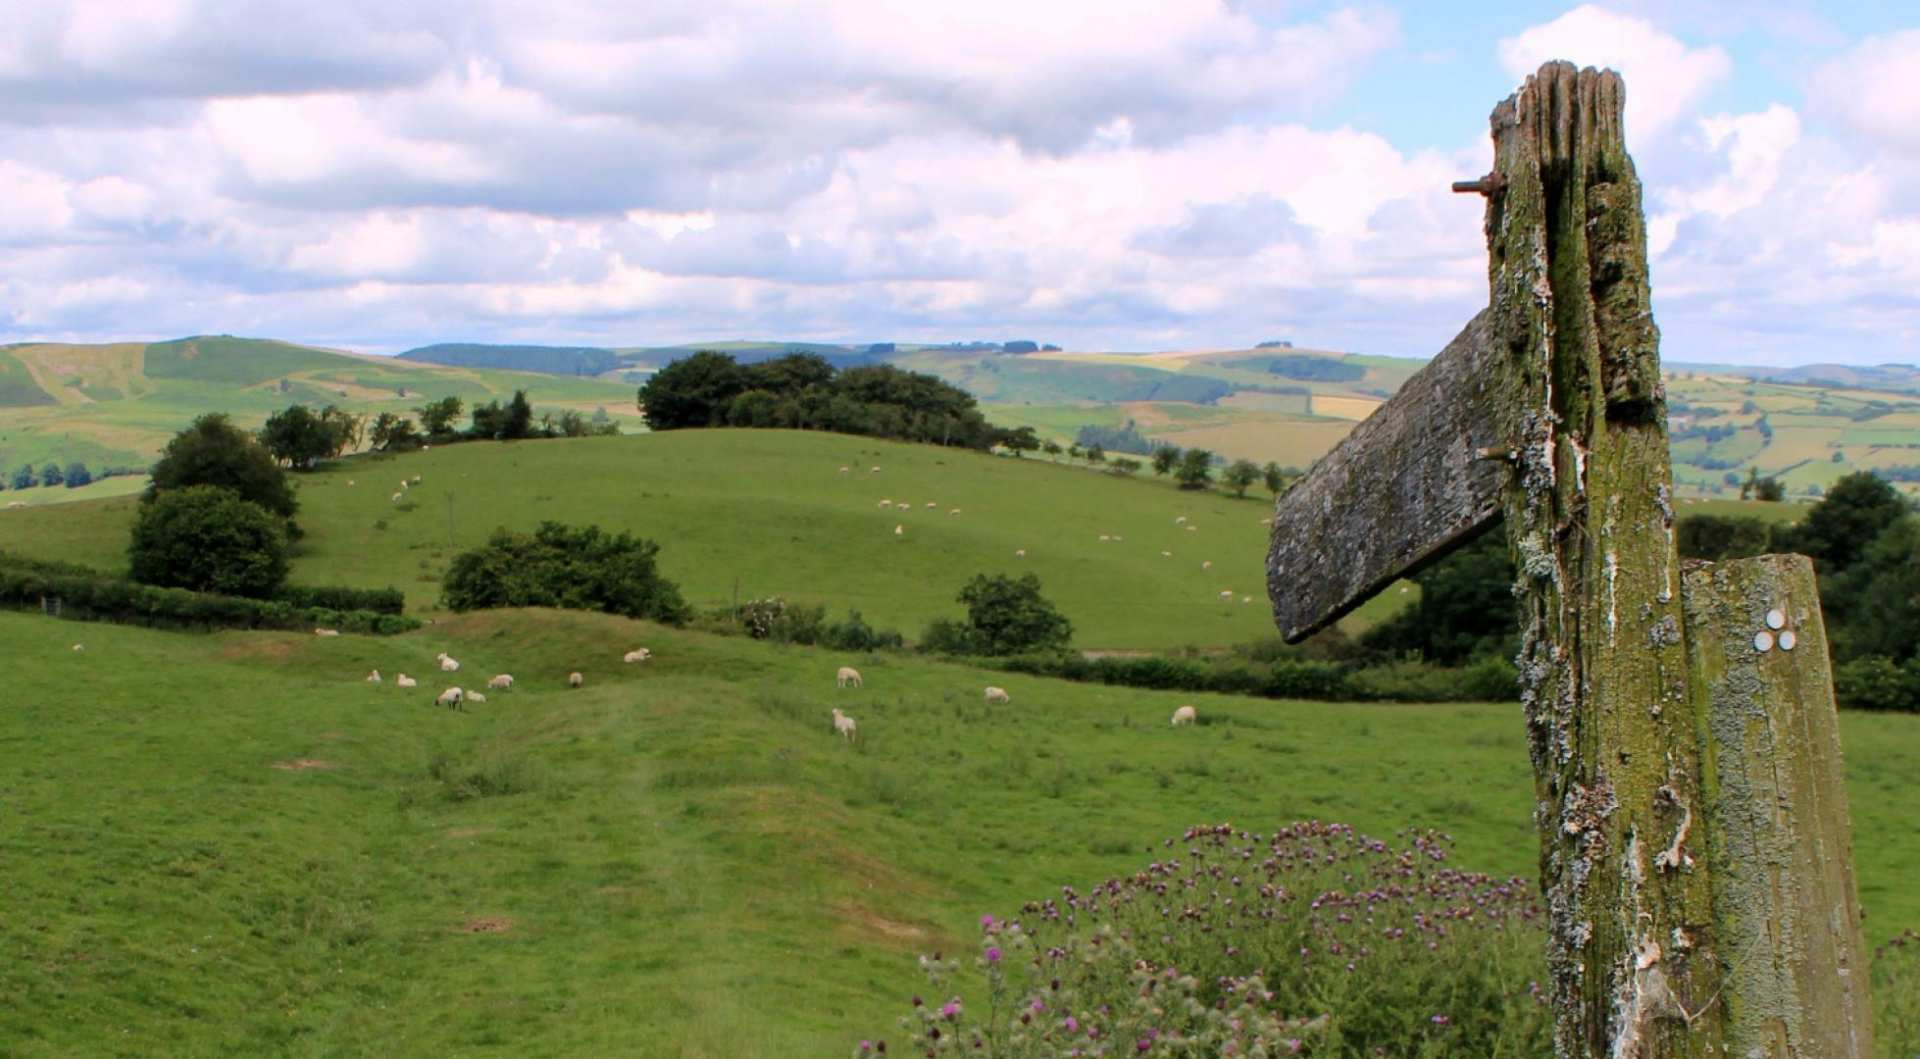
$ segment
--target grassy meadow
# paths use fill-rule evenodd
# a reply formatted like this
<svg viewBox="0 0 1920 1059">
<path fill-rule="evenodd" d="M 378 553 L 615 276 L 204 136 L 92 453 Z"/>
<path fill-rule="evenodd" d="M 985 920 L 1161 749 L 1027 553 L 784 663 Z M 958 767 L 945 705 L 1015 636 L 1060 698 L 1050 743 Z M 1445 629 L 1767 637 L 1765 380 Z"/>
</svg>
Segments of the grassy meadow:
<svg viewBox="0 0 1920 1059">
<path fill-rule="evenodd" d="M 974 573 L 1037 573 L 1047 594 L 1074 623 L 1076 646 L 1098 649 L 1161 649 L 1241 643 L 1273 636 L 1263 570 L 1270 497 L 1187 492 L 1149 474 L 1130 480 L 1074 466 L 814 432 L 726 430 L 512 443 L 467 443 L 399 456 L 359 457 L 296 478 L 306 539 L 298 545 L 291 576 L 298 583 L 403 588 L 414 610 L 435 605 L 441 572 L 459 549 L 477 546 L 499 525 L 528 531 L 544 519 L 630 531 L 662 543 L 661 568 L 698 607 L 776 594 L 804 603 L 859 609 L 869 622 L 916 638 L 929 619 L 960 614 L 957 591 Z M 136 501 L 132 499 L 0 512 L 0 548 L 120 571 Z M 1407 598 L 1391 590 L 1358 620 L 1389 611 Z M 402 477 L 423 480 L 394 503 Z M 910 505 L 882 509 L 881 499 Z"/>
<path fill-rule="evenodd" d="M 979 915 L 1135 868 L 1189 823 L 1226 821 L 1262 829 L 1293 818 L 1337 819 L 1383 835 L 1412 824 L 1445 827 L 1457 837 L 1462 867 L 1531 875 L 1535 854 L 1524 728 L 1514 706 L 1336 706 L 1101 688 L 999 675 L 900 656 L 853 658 L 571 613 L 518 611 L 454 618 L 394 639 L 262 633 L 169 633 L 0 613 L 0 638 L 17 664 L 0 727 L 0 861 L 8 865 L 0 1035 L 6 1054 L 626 1054 L 719 1057 L 845 1055 L 858 1037 L 889 1036 L 918 980 L 915 954 L 965 946 Z M 1876 940 L 1920 919 L 1910 825 L 1920 803 L 1903 774 L 1920 749 L 1920 727 L 1907 718 L 1844 717 L 1867 930 Z M 459 713 L 433 707 L 435 652 L 462 659 L 461 683 L 512 671 L 519 686 Z M 836 704 L 859 719 L 861 741 L 846 746 L 827 722 Z M 850 661 L 864 670 L 864 689 L 835 689 L 833 669 Z M 1198 701 L 1201 726 L 1169 728 L 1173 705 Z M 987 707 L 979 691 L 990 680 L 1011 690 L 1011 706 Z M 656 660 L 622 666 L 619 654 L 644 643 Z M 423 677 L 416 691 L 389 683 L 400 670 Z M 578 667 L 588 686 L 566 691 L 562 674 Z"/>
</svg>

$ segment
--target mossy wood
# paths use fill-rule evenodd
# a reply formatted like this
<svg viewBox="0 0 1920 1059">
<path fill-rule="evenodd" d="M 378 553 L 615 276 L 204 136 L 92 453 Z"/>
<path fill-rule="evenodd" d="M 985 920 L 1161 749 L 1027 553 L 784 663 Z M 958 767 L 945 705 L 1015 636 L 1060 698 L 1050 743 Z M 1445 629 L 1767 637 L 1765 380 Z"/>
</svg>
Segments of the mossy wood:
<svg viewBox="0 0 1920 1059">
<path fill-rule="evenodd" d="M 1640 185 L 1623 141 L 1624 90 L 1617 75 L 1550 62 L 1492 113 L 1495 165 L 1487 177 L 1455 187 L 1486 194 L 1491 305 L 1365 429 L 1358 429 L 1277 505 L 1268 571 L 1276 621 L 1289 638 L 1300 637 L 1502 515 L 1518 573 L 1523 645 L 1518 663 L 1535 775 L 1542 881 L 1549 909 L 1549 985 L 1560 1057 L 1868 1057 L 1862 962 L 1833 714 L 1810 578 L 1804 586 L 1778 588 L 1799 602 L 1806 657 L 1763 663 L 1766 679 L 1716 676 L 1712 653 L 1753 584 L 1724 587 L 1710 575 L 1695 576 L 1684 605 L 1706 622 L 1691 653 L 1684 614 L 1664 398 L 1652 315 Z M 1765 580 L 1778 571 L 1728 563 L 1721 577 Z M 1830 741 L 1814 752 L 1778 733 L 1807 732 Z M 1732 718 L 1766 718 L 1760 729 L 1731 734 Z M 1816 984 L 1849 975 L 1841 995 Z"/>
</svg>

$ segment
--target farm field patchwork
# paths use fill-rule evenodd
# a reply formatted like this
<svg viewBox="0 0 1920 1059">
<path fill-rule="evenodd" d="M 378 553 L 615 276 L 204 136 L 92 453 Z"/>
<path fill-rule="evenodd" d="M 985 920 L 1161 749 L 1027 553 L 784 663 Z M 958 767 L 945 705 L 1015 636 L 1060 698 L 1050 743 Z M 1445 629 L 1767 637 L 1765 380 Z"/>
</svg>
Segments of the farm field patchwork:
<svg viewBox="0 0 1920 1059">
<path fill-rule="evenodd" d="M 1334 706 L 1077 686 L 889 655 L 860 658 L 671 630 L 594 615 L 515 610 L 454 619 L 393 639 L 260 633 L 169 633 L 0 613 L 0 641 L 36 664 L 18 668 L 0 724 L 0 792 L 12 823 L 0 836 L 9 871 L 0 1032 L 10 1054 L 631 1054 L 736 1057 L 846 1054 L 859 1037 L 890 1037 L 908 995 L 923 990 L 915 953 L 963 950 L 981 915 L 1139 867 L 1188 824 L 1225 821 L 1260 830 L 1294 818 L 1338 819 L 1385 837 L 1404 826 L 1442 826 L 1456 836 L 1461 867 L 1529 875 L 1536 859 L 1524 726 L 1514 706 Z M 1920 921 L 1919 856 L 1910 826 L 1920 802 L 1904 774 L 1920 747 L 1914 718 L 1843 716 L 1861 887 L 1873 941 Z M 430 672 L 437 650 L 462 659 L 461 684 L 512 671 L 518 686 L 458 713 L 429 705 L 438 680 L 411 691 L 362 681 L 367 670 Z M 835 705 L 858 718 L 860 742 L 837 740 L 826 718 Z M 1197 702 L 1204 723 L 1176 730 L 1165 719 L 1179 701 Z M 863 669 L 865 688 L 836 690 L 831 673 L 849 661 Z M 647 644 L 655 661 L 623 667 L 621 649 Z M 1008 687 L 1011 705 L 982 703 L 986 682 Z M 560 675 L 584 669 L 586 688 L 568 692 Z"/>
</svg>

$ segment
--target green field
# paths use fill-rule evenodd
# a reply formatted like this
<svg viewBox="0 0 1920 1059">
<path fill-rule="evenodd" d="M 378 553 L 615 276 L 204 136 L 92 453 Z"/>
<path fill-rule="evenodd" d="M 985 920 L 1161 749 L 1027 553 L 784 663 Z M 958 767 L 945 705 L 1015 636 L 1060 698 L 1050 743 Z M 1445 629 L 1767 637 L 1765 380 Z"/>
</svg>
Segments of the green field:
<svg viewBox="0 0 1920 1059">
<path fill-rule="evenodd" d="M 862 659 L 670 630 L 598 616 L 521 611 L 450 620 L 396 639 L 257 633 L 164 633 L 0 613 L 0 637 L 14 658 L 9 708 L 0 715 L 0 859 L 8 865 L 0 1035 L 8 1054 L 620 1054 L 723 1057 L 845 1055 L 858 1037 L 891 1036 L 908 994 L 922 990 L 913 955 L 962 945 L 978 916 L 1144 864 L 1148 846 L 1192 823 L 1226 821 L 1260 829 L 1294 818 L 1338 819 L 1383 836 L 1407 825 L 1443 826 L 1458 838 L 1463 867 L 1529 874 L 1536 860 L 1523 725 L 1513 706 L 1334 706 L 1108 689 L 993 674 L 895 656 Z M 1920 748 L 1920 724 L 1906 717 L 1843 717 L 1867 930 L 1877 940 L 1920 920 L 1911 825 L 1920 800 L 1904 777 Z M 431 656 L 443 649 L 463 661 L 463 684 L 512 671 L 521 684 L 461 714 L 432 707 Z M 826 721 L 835 704 L 859 719 L 861 743 L 843 746 Z M 363 682 L 370 668 L 424 674 L 415 692 Z M 864 669 L 865 689 L 836 691 L 832 671 L 849 660 Z M 1202 727 L 1168 728 L 1173 705 L 1198 701 Z M 1013 706 L 988 708 L 978 697 L 989 680 L 1011 690 Z M 623 667 L 620 652 L 645 643 L 657 659 Z M 585 690 L 562 690 L 563 672 L 585 670 Z"/>
<path fill-rule="evenodd" d="M 498 526 L 529 530 L 543 520 L 597 524 L 661 541 L 661 567 L 699 607 L 768 595 L 860 611 L 869 622 L 917 637 L 929 619 L 959 615 L 956 592 L 974 573 L 1034 573 L 1075 626 L 1076 647 L 1154 649 L 1239 643 L 1273 636 L 1263 567 L 1270 500 L 1183 491 L 1151 475 L 1131 480 L 1045 461 L 809 432 L 729 430 L 672 432 L 627 437 L 452 445 L 396 457 L 361 457 L 296 477 L 304 529 L 291 574 L 295 582 L 403 588 L 415 609 L 435 604 L 439 577 L 456 549 L 479 545 Z M 120 570 L 135 500 L 0 512 L 0 548 Z M 391 498 L 403 476 L 423 478 L 397 505 Z M 1225 588 L 1250 601 L 1220 602 Z M 882 498 L 912 506 L 880 509 Z"/>
</svg>

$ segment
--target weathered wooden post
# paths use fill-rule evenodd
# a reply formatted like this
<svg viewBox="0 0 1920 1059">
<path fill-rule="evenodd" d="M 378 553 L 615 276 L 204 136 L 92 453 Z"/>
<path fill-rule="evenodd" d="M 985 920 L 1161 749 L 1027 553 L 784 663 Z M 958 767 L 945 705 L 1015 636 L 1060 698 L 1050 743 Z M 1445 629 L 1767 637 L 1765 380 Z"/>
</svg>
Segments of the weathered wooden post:
<svg viewBox="0 0 1920 1059">
<path fill-rule="evenodd" d="M 1270 595 L 1283 636 L 1298 641 L 1503 516 L 1516 565 L 1524 641 L 1518 661 L 1535 775 L 1557 1051 L 1562 1057 L 1869 1057 L 1865 978 L 1825 642 L 1809 568 L 1802 579 L 1779 556 L 1683 571 L 1676 552 L 1664 399 L 1650 299 L 1640 185 L 1623 143 L 1623 90 L 1618 75 L 1551 63 L 1493 112 L 1494 170 L 1455 189 L 1486 194 L 1491 304 L 1435 359 L 1278 502 L 1268 563 Z M 1783 653 L 1767 621 L 1777 609 L 1799 642 Z"/>
</svg>

